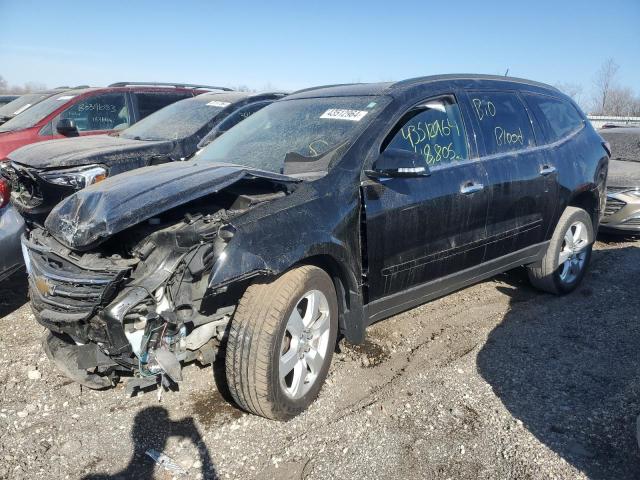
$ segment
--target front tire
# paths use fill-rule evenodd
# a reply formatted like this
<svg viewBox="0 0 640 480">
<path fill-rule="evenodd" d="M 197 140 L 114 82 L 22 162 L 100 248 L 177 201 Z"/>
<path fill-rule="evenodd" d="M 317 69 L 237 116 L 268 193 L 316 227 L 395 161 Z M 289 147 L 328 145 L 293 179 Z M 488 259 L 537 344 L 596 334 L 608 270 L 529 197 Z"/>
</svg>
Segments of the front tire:
<svg viewBox="0 0 640 480">
<path fill-rule="evenodd" d="M 287 420 L 304 411 L 316 398 L 327 376 L 336 340 L 338 325 L 338 307 L 335 289 L 332 280 L 326 272 L 316 266 L 301 266 L 287 272 L 272 282 L 250 285 L 241 299 L 231 322 L 225 359 L 227 380 L 230 392 L 235 402 L 245 410 L 270 419 Z"/>
<path fill-rule="evenodd" d="M 555 294 L 565 294 L 574 290 L 580 283 L 586 272 L 590 261 L 593 244 L 595 240 L 595 234 L 591 217 L 585 210 L 575 207 L 567 207 L 560 219 L 556 227 L 544 257 L 538 266 L 527 266 L 529 278 L 533 286 L 541 290 Z"/>
</svg>

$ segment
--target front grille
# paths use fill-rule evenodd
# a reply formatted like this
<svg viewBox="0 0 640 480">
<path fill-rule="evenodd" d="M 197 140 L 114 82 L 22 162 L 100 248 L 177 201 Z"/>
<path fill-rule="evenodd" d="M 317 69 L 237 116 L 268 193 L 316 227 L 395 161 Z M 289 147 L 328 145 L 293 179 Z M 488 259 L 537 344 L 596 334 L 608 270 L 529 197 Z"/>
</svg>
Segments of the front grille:
<svg viewBox="0 0 640 480">
<path fill-rule="evenodd" d="M 127 270 L 104 271 L 96 272 L 84 269 L 45 248 L 29 242 L 25 242 L 28 258 L 28 267 L 30 271 L 29 282 L 32 304 L 45 320 L 60 321 L 65 322 L 87 320 L 95 313 L 98 307 L 107 303 L 114 298 L 118 285 Z"/>
<path fill-rule="evenodd" d="M 634 217 L 636 218 L 631 218 L 623 223 L 626 226 L 640 226 L 640 217 Z"/>
<path fill-rule="evenodd" d="M 619 211 L 625 206 L 626 206 L 626 202 L 610 196 L 607 196 L 606 204 L 605 209 L 604 215 L 607 216 L 613 215 Z"/>
</svg>

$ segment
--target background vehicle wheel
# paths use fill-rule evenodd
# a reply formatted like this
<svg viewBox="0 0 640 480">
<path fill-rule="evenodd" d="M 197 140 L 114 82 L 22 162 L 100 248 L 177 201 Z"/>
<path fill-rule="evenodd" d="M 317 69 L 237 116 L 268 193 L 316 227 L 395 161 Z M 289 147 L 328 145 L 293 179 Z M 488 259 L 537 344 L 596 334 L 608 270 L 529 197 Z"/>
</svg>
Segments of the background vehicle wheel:
<svg viewBox="0 0 640 480">
<path fill-rule="evenodd" d="M 316 398 L 327 375 L 336 341 L 338 322 L 338 308 L 335 289 L 332 280 L 322 269 L 312 266 L 302 266 L 287 272 L 269 284 L 254 284 L 249 287 L 241 299 L 230 326 L 225 362 L 227 380 L 232 397 L 240 407 L 255 414 L 273 419 L 286 420 L 295 416 L 307 408 Z"/>
<path fill-rule="evenodd" d="M 567 207 L 557 225 L 545 255 L 539 267 L 528 266 L 529 281 L 537 288 L 555 294 L 561 294 L 568 293 L 575 289 L 582 279 L 588 266 L 595 236 L 591 218 L 585 210 L 575 207 Z"/>
</svg>

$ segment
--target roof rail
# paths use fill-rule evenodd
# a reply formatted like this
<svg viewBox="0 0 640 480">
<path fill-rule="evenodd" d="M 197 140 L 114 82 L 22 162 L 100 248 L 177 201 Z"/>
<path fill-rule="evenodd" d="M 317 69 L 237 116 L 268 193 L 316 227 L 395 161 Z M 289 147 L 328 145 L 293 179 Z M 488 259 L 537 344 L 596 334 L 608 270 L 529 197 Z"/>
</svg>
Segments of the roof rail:
<svg viewBox="0 0 640 480">
<path fill-rule="evenodd" d="M 138 86 L 162 86 L 180 88 L 186 88 L 203 89 L 212 90 L 233 91 L 233 89 L 225 87 L 202 85 L 198 84 L 194 84 L 162 82 L 117 82 L 112 84 L 108 85 L 108 87 L 115 87 Z"/>
<path fill-rule="evenodd" d="M 359 83 L 339 83 L 337 84 L 329 84 L 310 87 L 309 87 L 294 91 L 290 93 L 291 95 L 315 90 L 320 89 L 335 87 L 347 86 L 361 84 Z"/>
</svg>

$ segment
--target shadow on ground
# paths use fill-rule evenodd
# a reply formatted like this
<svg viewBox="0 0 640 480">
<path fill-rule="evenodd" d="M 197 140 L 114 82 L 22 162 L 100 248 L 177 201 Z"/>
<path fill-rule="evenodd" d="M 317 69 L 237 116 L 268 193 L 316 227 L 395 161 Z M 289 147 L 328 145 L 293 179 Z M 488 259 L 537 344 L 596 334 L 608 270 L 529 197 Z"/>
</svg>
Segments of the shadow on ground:
<svg viewBox="0 0 640 480">
<path fill-rule="evenodd" d="M 170 437 L 176 437 L 189 439 L 197 449 L 201 466 L 202 479 L 214 479 L 218 478 L 215 467 L 206 446 L 194 421 L 191 417 L 177 421 L 173 421 L 169 418 L 168 411 L 163 407 L 154 406 L 146 408 L 136 415 L 131 433 L 134 450 L 128 465 L 125 469 L 113 475 L 105 474 L 98 474 L 86 476 L 82 480 L 104 480 L 127 479 L 145 480 L 154 478 L 155 463 L 145 452 L 150 449 L 163 452 Z"/>
<path fill-rule="evenodd" d="M 510 308 L 503 321 L 491 333 L 477 360 L 478 370 L 514 417 L 520 419 L 528 430 L 548 447 L 591 478 L 640 479 L 640 456 L 635 434 L 635 424 L 640 408 L 640 248 L 628 247 L 623 249 L 594 251 L 591 270 L 580 288 L 568 296 L 560 297 L 549 295 L 540 296 L 529 287 L 521 271 L 500 278 L 518 288 L 498 287 L 511 297 Z M 583 301 L 592 296 L 590 303 Z"/>
<path fill-rule="evenodd" d="M 8 278 L 0 282 L 0 319 L 10 314 L 28 302 L 28 287 L 27 276 L 24 271 L 19 271 Z"/>
</svg>

